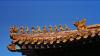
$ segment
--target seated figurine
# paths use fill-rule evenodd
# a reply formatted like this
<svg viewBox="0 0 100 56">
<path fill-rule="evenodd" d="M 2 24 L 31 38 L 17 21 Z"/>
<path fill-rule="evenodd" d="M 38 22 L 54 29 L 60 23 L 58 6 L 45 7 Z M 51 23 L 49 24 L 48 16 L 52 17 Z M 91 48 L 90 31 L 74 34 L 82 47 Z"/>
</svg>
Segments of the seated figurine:
<svg viewBox="0 0 100 56">
<path fill-rule="evenodd" d="M 37 26 L 37 30 L 40 34 L 42 31 L 42 29 L 41 31 L 40 26 Z"/>
<path fill-rule="evenodd" d="M 34 27 L 32 27 L 32 33 L 36 33 L 36 31 Z"/>
<path fill-rule="evenodd" d="M 61 31 L 65 31 L 64 30 L 62 26 L 61 24 L 60 26 L 59 26 Z"/>
<path fill-rule="evenodd" d="M 52 26 L 51 25 L 49 26 L 50 32 L 53 32 Z"/>
<path fill-rule="evenodd" d="M 55 32 L 58 32 L 58 28 L 55 24 L 54 28 Z"/>
<path fill-rule="evenodd" d="M 29 33 L 29 29 L 27 25 L 26 29 L 26 33 Z"/>
<path fill-rule="evenodd" d="M 20 33 L 24 33 L 24 28 L 23 25 L 20 29 Z"/>
<path fill-rule="evenodd" d="M 44 33 L 48 32 L 46 26 L 44 26 L 43 29 Z"/>
<path fill-rule="evenodd" d="M 18 33 L 18 28 L 15 26 L 14 26 L 10 28 L 10 33 Z"/>
</svg>

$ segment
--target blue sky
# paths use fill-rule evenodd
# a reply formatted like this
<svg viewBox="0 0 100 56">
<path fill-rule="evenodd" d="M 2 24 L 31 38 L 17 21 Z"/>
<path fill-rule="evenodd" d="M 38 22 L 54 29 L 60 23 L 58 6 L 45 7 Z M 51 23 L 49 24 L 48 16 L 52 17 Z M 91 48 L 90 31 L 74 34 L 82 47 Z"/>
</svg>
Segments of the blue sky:
<svg viewBox="0 0 100 56">
<path fill-rule="evenodd" d="M 88 25 L 92 24 L 96 24 L 100 23 L 100 1 L 96 0 L 97 1 L 89 1 L 91 0 L 85 1 L 87 0 L 83 1 L 78 0 L 74 1 L 73 0 L 69 1 L 70 0 L 66 1 L 65 0 L 61 1 L 62 0 L 56 1 L 57 0 L 53 1 L 53 0 L 51 1 L 47 0 L 49 1 L 42 0 L 44 1 L 37 0 L 39 1 L 33 0 L 35 1 L 22 1 L 24 0 L 19 1 L 15 1 L 9 0 L 11 1 L 5 0 L 1 0 L 0 3 L 0 45 L 1 43 L 0 48 L 0 56 L 21 56 L 21 53 L 15 52 L 14 53 L 9 51 L 7 48 L 7 45 L 10 44 L 11 40 L 9 36 L 9 30 L 10 26 L 15 25 L 19 25 L 17 26 L 25 25 L 23 26 L 28 25 L 30 27 L 40 25 L 42 28 L 45 24 L 46 26 L 51 25 L 53 25 L 51 26 L 62 24 L 62 25 L 66 24 L 73 29 L 76 29 L 73 25 L 74 22 L 78 20 L 80 20 L 85 17 L 86 17 L 88 22 L 87 23 Z"/>
</svg>

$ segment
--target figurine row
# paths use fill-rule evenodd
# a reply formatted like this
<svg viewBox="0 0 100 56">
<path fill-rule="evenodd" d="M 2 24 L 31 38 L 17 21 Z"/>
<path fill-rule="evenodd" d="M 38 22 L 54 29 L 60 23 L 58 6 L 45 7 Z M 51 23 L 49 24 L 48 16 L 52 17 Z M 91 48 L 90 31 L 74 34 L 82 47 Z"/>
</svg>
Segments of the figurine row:
<svg viewBox="0 0 100 56">
<path fill-rule="evenodd" d="M 35 29 L 34 27 L 32 27 L 32 31 L 31 31 L 32 33 L 37 33 L 38 32 L 38 33 L 46 33 L 46 32 L 58 32 L 58 31 L 72 30 L 65 23 L 64 27 L 61 24 L 59 27 L 57 26 L 55 24 L 54 29 L 53 28 L 51 25 L 49 26 L 49 30 L 47 30 L 47 27 L 45 26 L 43 27 L 43 30 L 41 30 L 40 26 L 37 26 L 37 29 Z M 30 30 L 29 30 L 28 26 L 25 27 L 25 28 L 22 26 L 22 27 L 21 26 L 19 30 L 17 26 L 14 26 L 10 28 L 10 33 L 18 33 L 20 31 L 20 33 L 29 33 L 30 32 Z M 58 29 L 58 28 L 60 28 Z M 60 30 L 59 30 L 60 29 Z"/>
</svg>

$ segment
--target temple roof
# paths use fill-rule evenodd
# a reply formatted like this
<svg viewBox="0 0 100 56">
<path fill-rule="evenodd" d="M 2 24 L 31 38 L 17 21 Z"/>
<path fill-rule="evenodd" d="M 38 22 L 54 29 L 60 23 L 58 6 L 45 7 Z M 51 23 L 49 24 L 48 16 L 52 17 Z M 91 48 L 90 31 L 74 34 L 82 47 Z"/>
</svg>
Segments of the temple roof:
<svg viewBox="0 0 100 56">
<path fill-rule="evenodd" d="M 52 45 L 59 44 L 63 43 L 63 44 L 67 42 L 71 42 L 75 40 L 79 40 L 83 38 L 85 39 L 89 37 L 93 37 L 97 35 L 100 36 L 100 24 L 96 24 L 87 26 L 85 23 L 86 23 L 86 20 L 82 20 L 82 21 L 77 22 L 74 24 L 77 28 L 77 30 L 71 30 L 68 26 L 64 27 L 61 25 L 59 27 L 55 26 L 54 29 L 54 31 L 51 25 L 50 28 L 49 26 L 50 31 L 47 30 L 46 26 L 43 27 L 43 30 L 40 29 L 40 26 L 37 27 L 37 30 L 32 27 L 32 31 L 30 31 L 28 27 L 24 28 L 23 25 L 20 29 L 20 30 L 15 26 L 14 25 L 11 29 L 10 27 L 10 36 L 12 40 L 12 44 L 11 44 L 7 47 L 11 50 L 16 50 L 16 45 L 22 46 L 23 45 L 35 45 L 33 46 L 38 45 L 50 45 L 48 44 Z"/>
</svg>

